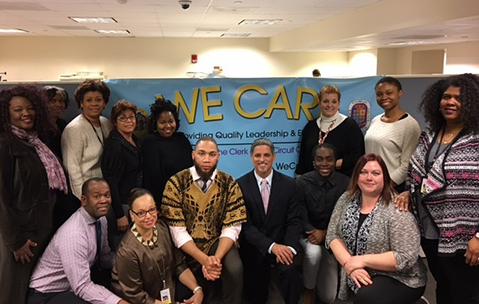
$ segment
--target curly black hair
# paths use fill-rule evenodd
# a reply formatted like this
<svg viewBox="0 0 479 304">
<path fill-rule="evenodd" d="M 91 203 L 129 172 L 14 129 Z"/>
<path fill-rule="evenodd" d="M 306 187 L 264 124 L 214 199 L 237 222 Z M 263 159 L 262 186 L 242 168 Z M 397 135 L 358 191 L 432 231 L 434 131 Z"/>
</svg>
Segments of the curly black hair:
<svg viewBox="0 0 479 304">
<path fill-rule="evenodd" d="M 177 108 L 170 100 L 166 100 L 162 98 L 157 98 L 154 103 L 150 105 L 150 116 L 148 122 L 148 133 L 151 134 L 155 133 L 157 129 L 157 122 L 161 113 L 166 112 L 171 112 L 175 120 L 176 124 L 176 128 L 175 132 L 179 132 L 178 131 L 180 124 L 180 122 Z"/>
<path fill-rule="evenodd" d="M 439 109 L 441 100 L 445 91 L 450 87 L 455 87 L 460 88 L 460 99 L 462 107 L 460 114 L 461 119 L 464 123 L 464 131 L 468 133 L 471 132 L 476 134 L 479 133 L 479 76 L 468 73 L 466 74 L 456 75 L 437 81 L 427 88 L 422 97 L 420 108 L 431 130 L 437 132 L 445 125 L 445 120 Z"/>
<path fill-rule="evenodd" d="M 11 133 L 10 111 L 9 111 L 11 99 L 16 96 L 24 97 L 30 101 L 34 107 L 35 113 L 34 125 L 32 130 L 37 132 L 41 139 L 45 139 L 48 135 L 49 132 L 54 132 L 55 128 L 52 124 L 49 116 L 48 105 L 48 98 L 42 90 L 42 89 L 33 85 L 17 85 L 17 86 L 0 91 L 0 134 L 7 133 Z"/>
<path fill-rule="evenodd" d="M 110 90 L 106 84 L 103 81 L 99 80 L 95 80 L 87 79 L 79 85 L 76 89 L 74 93 L 74 97 L 77 104 L 80 109 L 81 107 L 81 103 L 83 100 L 85 94 L 89 92 L 99 92 L 102 96 L 105 103 L 106 104 L 108 103 L 110 95 Z"/>
</svg>

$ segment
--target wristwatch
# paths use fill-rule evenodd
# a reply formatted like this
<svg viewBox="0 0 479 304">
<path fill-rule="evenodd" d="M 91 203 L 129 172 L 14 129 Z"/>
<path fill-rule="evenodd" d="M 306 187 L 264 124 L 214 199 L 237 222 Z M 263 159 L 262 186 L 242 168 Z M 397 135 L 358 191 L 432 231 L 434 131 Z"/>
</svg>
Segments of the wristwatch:
<svg viewBox="0 0 479 304">
<path fill-rule="evenodd" d="M 196 294 L 199 290 L 202 290 L 202 287 L 200 286 L 198 286 L 194 288 L 192 292 L 194 293 L 192 294 Z"/>
</svg>

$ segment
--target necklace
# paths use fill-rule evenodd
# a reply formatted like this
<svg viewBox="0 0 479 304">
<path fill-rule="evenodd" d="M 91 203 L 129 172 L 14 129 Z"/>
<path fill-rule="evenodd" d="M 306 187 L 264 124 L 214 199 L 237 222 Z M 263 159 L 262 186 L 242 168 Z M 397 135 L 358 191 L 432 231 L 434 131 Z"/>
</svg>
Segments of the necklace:
<svg viewBox="0 0 479 304">
<path fill-rule="evenodd" d="M 453 135 L 455 134 L 452 133 L 447 134 L 445 135 L 443 140 L 443 144 L 446 144 L 450 142 L 454 137 Z"/>
<path fill-rule="evenodd" d="M 136 238 L 137 238 L 139 242 L 145 246 L 149 247 L 151 249 L 158 246 L 157 244 L 158 240 L 158 234 L 156 226 L 157 225 L 153 226 L 152 236 L 151 239 L 145 239 L 138 230 L 138 229 L 135 223 L 130 230 Z"/>
<path fill-rule="evenodd" d="M 319 136 L 318 144 L 321 145 L 323 144 L 330 132 L 336 121 L 336 119 L 333 120 L 329 126 L 326 132 L 325 133 L 324 137 L 323 137 L 321 129 L 322 119 L 321 117 L 320 121 Z"/>
<path fill-rule="evenodd" d="M 449 144 L 457 135 L 460 131 L 462 129 L 454 130 L 446 134 L 446 131 L 444 126 L 442 137 L 441 135 L 441 140 L 442 144 Z"/>
</svg>

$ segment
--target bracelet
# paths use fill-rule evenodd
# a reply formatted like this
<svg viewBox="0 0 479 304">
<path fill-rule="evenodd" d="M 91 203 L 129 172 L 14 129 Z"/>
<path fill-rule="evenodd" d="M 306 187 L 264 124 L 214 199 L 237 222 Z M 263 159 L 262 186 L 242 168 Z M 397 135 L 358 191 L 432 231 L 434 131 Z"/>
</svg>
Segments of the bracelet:
<svg viewBox="0 0 479 304">
<path fill-rule="evenodd" d="M 200 286 L 198 286 L 194 288 L 192 292 L 194 293 L 192 294 L 196 294 L 200 289 L 202 292 L 202 287 Z"/>
</svg>

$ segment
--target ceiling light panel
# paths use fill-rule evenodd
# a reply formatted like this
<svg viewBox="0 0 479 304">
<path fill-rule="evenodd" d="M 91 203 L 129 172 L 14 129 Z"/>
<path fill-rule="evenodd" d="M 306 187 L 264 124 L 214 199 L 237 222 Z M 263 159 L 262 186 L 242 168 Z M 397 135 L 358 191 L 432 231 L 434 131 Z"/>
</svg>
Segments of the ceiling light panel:
<svg viewBox="0 0 479 304">
<path fill-rule="evenodd" d="M 97 32 L 101 34 L 112 35 L 128 35 L 131 33 L 127 30 L 94 30 Z"/>
<path fill-rule="evenodd" d="M 117 23 L 117 22 L 114 18 L 110 17 L 67 17 L 74 21 L 78 23 L 89 23 L 104 24 Z"/>
<path fill-rule="evenodd" d="M 0 33 L 27 33 L 29 32 L 21 29 L 4 29 L 0 28 Z"/>
<path fill-rule="evenodd" d="M 239 25 L 273 25 L 277 23 L 282 21 L 282 19 L 244 19 L 237 24 Z"/>
<path fill-rule="evenodd" d="M 227 38 L 245 38 L 250 36 L 252 34 L 250 33 L 225 33 L 220 37 Z"/>
</svg>

